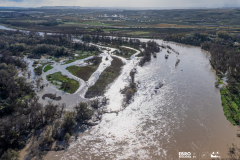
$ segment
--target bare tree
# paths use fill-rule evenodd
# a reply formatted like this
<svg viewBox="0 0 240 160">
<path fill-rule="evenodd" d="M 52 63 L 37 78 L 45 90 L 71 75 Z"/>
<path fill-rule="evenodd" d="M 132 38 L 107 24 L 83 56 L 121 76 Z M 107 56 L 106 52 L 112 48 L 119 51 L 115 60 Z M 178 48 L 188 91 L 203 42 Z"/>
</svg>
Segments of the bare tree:
<svg viewBox="0 0 240 160">
<path fill-rule="evenodd" d="M 29 69 L 28 74 L 28 78 L 30 78 L 32 73 L 31 72 Z"/>
<path fill-rule="evenodd" d="M 39 88 L 42 81 L 43 81 L 42 77 L 38 77 L 40 78 L 36 78 L 38 79 L 36 81 L 37 89 Z"/>
</svg>

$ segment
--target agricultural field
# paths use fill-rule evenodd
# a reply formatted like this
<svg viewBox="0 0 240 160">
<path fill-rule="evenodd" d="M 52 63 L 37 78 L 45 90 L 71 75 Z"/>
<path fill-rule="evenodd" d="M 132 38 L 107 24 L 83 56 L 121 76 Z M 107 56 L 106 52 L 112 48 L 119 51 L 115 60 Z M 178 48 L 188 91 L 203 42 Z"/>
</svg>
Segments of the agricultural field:
<svg viewBox="0 0 240 160">
<path fill-rule="evenodd" d="M 40 10 L 39 16 L 24 16 L 16 18 L 8 17 L 0 19 L 0 23 L 6 26 L 14 28 L 31 30 L 34 31 L 52 32 L 59 33 L 80 33 L 84 32 L 89 34 L 93 34 L 94 28 L 101 27 L 105 35 L 122 36 L 130 36 L 140 38 L 149 38 L 153 36 L 156 37 L 165 37 L 167 34 L 186 32 L 193 30 L 219 30 L 240 31 L 240 23 L 238 19 L 240 12 L 236 9 L 225 9 L 213 10 L 209 9 L 193 10 L 148 10 L 144 11 L 134 10 L 126 10 L 122 11 L 116 10 L 105 10 L 107 11 L 86 9 L 87 10 L 76 10 L 73 14 L 71 10 L 55 10 L 54 12 L 51 10 Z M 16 12 L 20 12 L 20 10 L 16 10 Z"/>
</svg>

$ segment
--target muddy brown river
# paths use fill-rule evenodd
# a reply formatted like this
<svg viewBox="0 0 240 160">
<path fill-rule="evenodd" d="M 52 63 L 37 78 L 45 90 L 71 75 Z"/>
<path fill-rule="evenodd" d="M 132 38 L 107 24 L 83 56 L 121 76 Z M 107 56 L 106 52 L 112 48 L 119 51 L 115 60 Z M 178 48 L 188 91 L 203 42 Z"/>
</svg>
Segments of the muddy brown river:
<svg viewBox="0 0 240 160">
<path fill-rule="evenodd" d="M 88 129 L 84 132 L 80 132 L 78 138 L 72 142 L 67 151 L 55 152 L 49 152 L 44 159 L 56 160 L 54 159 L 71 160 L 76 159 L 83 160 L 94 159 L 98 160 L 103 159 L 145 159 L 162 160 L 179 159 L 179 152 L 187 152 L 191 154 L 191 159 L 210 159 L 213 152 L 218 154 L 222 158 L 228 158 L 228 148 L 232 146 L 232 143 L 239 144 L 239 140 L 236 135 L 238 128 L 231 125 L 225 118 L 221 104 L 221 98 L 219 90 L 213 86 L 216 79 L 215 72 L 210 65 L 209 60 L 209 54 L 198 47 L 189 46 L 172 43 L 167 43 L 173 48 L 181 54 L 178 57 L 172 52 L 167 60 L 163 56 L 168 53 L 166 49 L 157 54 L 157 58 L 152 58 L 151 62 L 146 63 L 143 67 L 137 67 L 136 81 L 139 83 L 137 92 L 134 97 L 134 101 L 124 110 L 116 114 L 104 114 L 101 123 Z M 155 87 L 159 82 L 164 84 L 162 88 L 155 90 Z M 108 106 L 108 110 L 114 110 L 115 106 Z M 177 59 L 181 60 L 176 68 L 175 66 Z M 160 40 L 156 41 L 160 44 L 164 42 Z"/>
<path fill-rule="evenodd" d="M 155 40 L 160 44 L 168 44 L 181 54 L 177 57 L 172 51 L 166 61 L 163 55 L 168 54 L 166 49 L 157 54 L 157 58 L 152 58 L 151 62 L 146 63 L 143 67 L 137 67 L 137 73 L 135 79 L 139 83 L 137 92 L 134 97 L 134 101 L 125 109 L 117 114 L 104 114 L 101 122 L 97 125 L 79 133 L 77 139 L 72 141 L 68 150 L 56 152 L 51 151 L 43 158 L 47 160 L 68 160 L 109 159 L 120 160 L 124 159 L 162 160 L 179 159 L 179 152 L 191 157 L 190 159 L 210 159 L 213 152 L 222 158 L 228 158 L 228 149 L 233 143 L 239 146 L 240 142 L 236 135 L 239 132 L 237 127 L 232 126 L 230 122 L 225 118 L 221 104 L 221 98 L 219 90 L 213 86 L 217 77 L 209 62 L 209 54 L 198 47 L 189 46 L 172 43 L 163 42 L 162 40 Z M 74 96 L 62 94 L 63 101 L 70 105 L 83 100 L 76 93 Z M 119 106 L 114 106 L 108 105 L 107 110 L 111 111 L 118 110 Z M 53 88 L 47 91 L 61 94 L 63 93 Z M 160 83 L 164 83 L 163 87 L 156 90 L 155 87 Z M 179 65 L 175 68 L 176 59 L 180 59 Z M 114 98 L 119 99 L 114 94 L 110 94 L 109 98 Z M 9 29 L 5 27 L 0 26 L 0 29 Z M 141 41 L 147 41 L 142 38 Z"/>
</svg>

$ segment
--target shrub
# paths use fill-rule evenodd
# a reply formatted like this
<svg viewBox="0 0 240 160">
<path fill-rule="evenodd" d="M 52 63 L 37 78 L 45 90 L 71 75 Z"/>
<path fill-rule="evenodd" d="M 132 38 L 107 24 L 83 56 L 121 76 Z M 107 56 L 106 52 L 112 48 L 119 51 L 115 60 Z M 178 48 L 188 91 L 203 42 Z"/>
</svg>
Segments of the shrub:
<svg viewBox="0 0 240 160">
<path fill-rule="evenodd" d="M 41 55 L 35 54 L 30 54 L 29 56 L 28 54 L 28 58 L 39 59 L 41 58 Z"/>
<path fill-rule="evenodd" d="M 35 67 L 34 71 L 36 75 L 41 75 L 42 73 L 42 67 L 44 66 L 40 66 L 36 68 Z M 33 64 L 33 66 L 34 66 L 34 65 Z"/>
<path fill-rule="evenodd" d="M 86 42 L 90 42 L 91 40 L 91 38 L 89 34 L 85 34 L 84 36 L 83 34 L 82 40 Z"/>
<path fill-rule="evenodd" d="M 202 43 L 201 48 L 208 51 L 210 50 L 212 43 L 207 41 L 206 41 Z"/>
<path fill-rule="evenodd" d="M 24 44 L 20 44 L 16 46 L 16 49 L 21 52 L 25 50 L 26 49 Z"/>
<path fill-rule="evenodd" d="M 202 41 L 203 41 L 207 40 L 208 34 L 206 33 L 200 33 L 200 37 Z"/>
<path fill-rule="evenodd" d="M 39 61 L 34 61 L 33 65 L 34 64 L 39 64 Z"/>
<path fill-rule="evenodd" d="M 61 123 L 60 121 L 56 121 L 53 125 L 52 133 L 52 137 L 57 138 L 61 137 L 60 136 L 59 131 L 60 131 Z"/>
<path fill-rule="evenodd" d="M 9 68 L 8 67 L 6 63 L 1 63 L 0 66 L 0 70 L 3 69 Z"/>
<path fill-rule="evenodd" d="M 218 31 L 217 33 L 218 37 L 225 39 L 225 40 L 229 38 L 230 37 L 228 33 L 229 32 L 223 31 Z"/>
<path fill-rule="evenodd" d="M 4 153 L 1 158 L 1 160 L 19 160 L 19 156 L 20 158 L 19 152 L 16 151 L 11 149 L 9 149 L 5 152 Z"/>
<path fill-rule="evenodd" d="M 128 101 L 131 99 L 134 94 L 134 91 L 132 89 L 128 89 L 125 94 L 126 94 L 126 97 Z"/>
<path fill-rule="evenodd" d="M 99 99 L 96 99 L 91 101 L 91 106 L 94 108 L 98 108 L 98 103 L 99 105 L 98 100 Z"/>
<path fill-rule="evenodd" d="M 70 138 L 70 134 L 68 133 L 66 133 L 65 137 L 64 135 L 64 139 L 67 143 L 68 142 Z"/>
<path fill-rule="evenodd" d="M 54 47 L 48 45 L 42 44 L 40 45 L 39 45 L 36 47 L 35 48 L 33 51 L 34 53 L 41 54 L 51 53 L 54 49 Z"/>
<path fill-rule="evenodd" d="M 72 128 L 75 124 L 76 122 L 74 116 L 74 112 L 72 112 L 68 111 L 67 113 L 66 111 L 63 122 L 63 126 L 65 130 L 69 130 L 72 129 Z"/>
<path fill-rule="evenodd" d="M 76 119 L 81 122 L 85 120 L 91 119 L 92 115 L 93 115 L 93 111 L 86 106 L 88 106 L 87 103 L 83 102 L 79 103 L 75 108 L 76 114 Z"/>
<path fill-rule="evenodd" d="M 136 92 L 138 90 L 135 88 L 133 88 L 133 91 Z"/>
<path fill-rule="evenodd" d="M 51 131 L 52 130 L 48 129 L 46 135 L 45 133 L 43 142 L 49 144 L 53 143 L 54 141 L 54 140 L 51 135 L 51 133 L 50 135 Z"/>
</svg>

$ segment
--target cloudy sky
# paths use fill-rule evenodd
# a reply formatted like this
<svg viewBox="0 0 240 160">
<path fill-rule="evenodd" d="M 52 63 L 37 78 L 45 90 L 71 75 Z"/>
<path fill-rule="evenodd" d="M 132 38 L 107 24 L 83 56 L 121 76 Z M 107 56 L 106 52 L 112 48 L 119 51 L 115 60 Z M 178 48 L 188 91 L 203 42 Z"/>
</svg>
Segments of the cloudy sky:
<svg viewBox="0 0 240 160">
<path fill-rule="evenodd" d="M 240 0 L 0 0 L 0 7 L 30 7 L 51 6 L 72 6 L 93 7 L 159 7 L 163 8 L 168 7 L 172 8 L 191 7 L 215 7 L 213 8 L 222 7 L 234 7 L 239 6 L 240 8 Z"/>
</svg>

